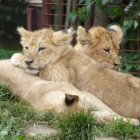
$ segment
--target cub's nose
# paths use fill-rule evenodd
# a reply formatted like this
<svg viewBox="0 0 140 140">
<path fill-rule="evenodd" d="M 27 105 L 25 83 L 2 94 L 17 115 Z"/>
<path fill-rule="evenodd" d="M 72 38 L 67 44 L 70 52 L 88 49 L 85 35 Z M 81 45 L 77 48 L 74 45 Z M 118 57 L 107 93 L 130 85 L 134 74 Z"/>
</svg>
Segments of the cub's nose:
<svg viewBox="0 0 140 140">
<path fill-rule="evenodd" d="M 25 61 L 25 62 L 28 66 L 34 61 Z"/>
</svg>

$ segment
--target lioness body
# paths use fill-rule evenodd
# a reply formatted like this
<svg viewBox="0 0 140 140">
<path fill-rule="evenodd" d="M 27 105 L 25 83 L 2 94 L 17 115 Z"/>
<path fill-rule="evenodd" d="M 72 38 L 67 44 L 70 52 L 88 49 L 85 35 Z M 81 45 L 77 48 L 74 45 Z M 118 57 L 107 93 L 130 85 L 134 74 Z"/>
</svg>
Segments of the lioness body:
<svg viewBox="0 0 140 140">
<path fill-rule="evenodd" d="M 0 82 L 6 84 L 9 88 L 13 94 L 19 97 L 26 102 L 32 106 L 36 109 L 40 111 L 49 111 L 55 113 L 55 114 L 66 113 L 70 111 L 80 111 L 81 109 L 85 111 L 89 111 L 93 113 L 93 114 L 99 122 L 107 123 L 108 122 L 112 121 L 113 118 L 121 118 L 125 121 L 127 121 L 127 119 L 123 117 L 122 117 L 113 111 L 94 96 L 91 94 L 83 92 L 81 92 L 75 88 L 75 87 L 68 83 L 64 82 L 58 83 L 60 82 L 45 81 L 41 79 L 38 77 L 27 74 L 24 70 L 15 67 L 11 64 L 9 60 L 1 60 L 0 63 Z M 136 125 L 139 123 L 137 119 L 131 119 L 129 120 L 133 123 L 132 124 Z M 68 98 L 69 97 L 70 102 L 67 103 L 66 99 Z"/>
</svg>

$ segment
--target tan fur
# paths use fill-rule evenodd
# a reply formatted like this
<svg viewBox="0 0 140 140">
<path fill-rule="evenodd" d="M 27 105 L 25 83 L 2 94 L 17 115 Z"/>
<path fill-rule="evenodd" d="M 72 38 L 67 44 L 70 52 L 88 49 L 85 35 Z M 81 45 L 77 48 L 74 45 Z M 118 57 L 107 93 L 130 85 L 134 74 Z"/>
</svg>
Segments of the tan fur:
<svg viewBox="0 0 140 140">
<path fill-rule="evenodd" d="M 75 51 L 76 50 L 83 53 L 89 57 L 101 63 L 108 68 L 115 68 L 115 65 L 119 65 L 120 63 L 119 50 L 119 46 L 122 40 L 123 34 L 123 33 L 120 27 L 116 25 L 114 25 L 107 29 L 106 29 L 102 27 L 93 27 L 87 31 L 85 31 L 85 29 L 83 27 L 79 26 L 77 32 L 77 43 L 75 47 Z"/>
<path fill-rule="evenodd" d="M 60 39 L 55 37 L 55 33 L 48 31 L 48 37 L 46 31 L 45 37 L 43 38 L 44 34 L 42 34 L 33 40 L 31 41 L 32 36 L 34 36 L 35 32 L 32 33 L 30 37 L 25 42 L 30 44 L 28 44 L 28 51 L 24 55 L 24 60 L 30 59 L 33 60 L 29 68 L 26 66 L 27 69 L 34 68 L 38 69 L 40 72 L 39 74 L 41 78 L 48 80 L 61 81 L 66 81 L 72 83 L 79 89 L 83 91 L 87 91 L 91 93 L 100 99 L 115 111 L 120 114 L 127 117 L 138 118 L 140 117 L 140 79 L 134 77 L 130 75 L 122 73 L 107 69 L 95 61 L 89 58 L 83 54 L 75 51 L 72 47 L 67 45 L 69 38 L 69 34 L 63 36 L 62 35 Z M 40 37 L 45 40 L 41 40 L 42 46 L 46 46 L 46 49 L 41 52 L 41 53 L 37 51 L 38 45 L 37 45 L 40 40 Z M 51 35 L 51 41 L 47 38 Z M 54 45 L 53 40 L 55 43 Z"/>
<path fill-rule="evenodd" d="M 68 83 L 60 82 L 45 81 L 40 79 L 39 77 L 30 75 L 26 73 L 22 69 L 14 67 L 10 62 L 9 60 L 1 60 L 0 63 L 0 82 L 6 84 L 9 88 L 13 94 L 19 97 L 24 101 L 32 106 L 39 111 L 48 111 L 52 112 L 56 114 L 66 113 L 70 111 L 81 111 L 79 110 L 89 111 L 94 115 L 99 122 L 106 123 L 107 123 L 113 120 L 111 119 L 121 118 L 125 121 L 128 121 L 128 119 L 121 116 L 117 114 L 99 100 L 94 96 L 91 94 L 83 92 L 81 92 L 75 88 L 75 87 Z M 75 99 L 74 103 L 70 104 L 72 105 L 67 105 L 65 101 L 66 97 L 70 99 Z M 131 123 L 134 125 L 138 125 L 139 121 L 135 119 L 130 119 Z"/>
</svg>

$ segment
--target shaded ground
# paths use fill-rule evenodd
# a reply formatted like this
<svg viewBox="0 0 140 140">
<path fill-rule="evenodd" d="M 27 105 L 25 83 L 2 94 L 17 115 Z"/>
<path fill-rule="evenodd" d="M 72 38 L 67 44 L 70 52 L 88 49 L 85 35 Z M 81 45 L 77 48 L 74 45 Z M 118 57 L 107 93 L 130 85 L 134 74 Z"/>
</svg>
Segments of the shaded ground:
<svg viewBox="0 0 140 140">
<path fill-rule="evenodd" d="M 35 124 L 31 125 L 27 125 L 24 129 L 24 131 L 25 135 L 34 137 L 34 136 L 38 135 L 42 135 L 47 137 L 48 135 L 48 137 L 52 135 L 54 135 L 58 133 L 57 129 L 55 129 L 45 126 L 47 125 L 41 124 Z"/>
</svg>

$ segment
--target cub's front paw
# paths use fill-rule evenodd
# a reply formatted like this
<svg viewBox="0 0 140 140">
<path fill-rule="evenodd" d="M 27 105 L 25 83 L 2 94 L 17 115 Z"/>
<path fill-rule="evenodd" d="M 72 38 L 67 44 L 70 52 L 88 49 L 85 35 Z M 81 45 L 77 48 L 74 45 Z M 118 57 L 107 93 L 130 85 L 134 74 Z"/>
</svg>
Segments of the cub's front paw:
<svg viewBox="0 0 140 140">
<path fill-rule="evenodd" d="M 23 54 L 17 53 L 13 54 L 13 56 L 11 58 L 11 63 L 16 66 L 21 66 L 22 64 L 23 58 Z"/>
</svg>

